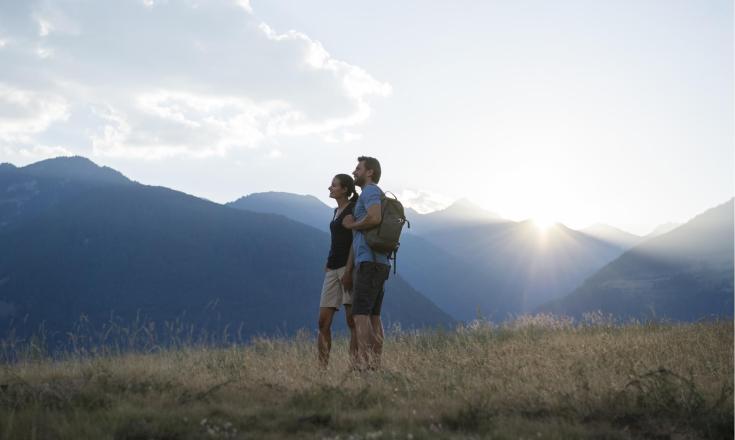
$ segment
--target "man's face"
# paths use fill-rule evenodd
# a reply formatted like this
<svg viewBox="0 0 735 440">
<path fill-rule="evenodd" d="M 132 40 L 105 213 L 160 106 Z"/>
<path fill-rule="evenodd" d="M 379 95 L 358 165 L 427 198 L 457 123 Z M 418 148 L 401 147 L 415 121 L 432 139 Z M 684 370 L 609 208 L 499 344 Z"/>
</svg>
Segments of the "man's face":
<svg viewBox="0 0 735 440">
<path fill-rule="evenodd" d="M 353 172 L 353 176 L 355 179 L 355 185 L 362 187 L 365 185 L 367 178 L 372 175 L 372 170 L 366 170 L 364 161 L 360 161 Z"/>
</svg>

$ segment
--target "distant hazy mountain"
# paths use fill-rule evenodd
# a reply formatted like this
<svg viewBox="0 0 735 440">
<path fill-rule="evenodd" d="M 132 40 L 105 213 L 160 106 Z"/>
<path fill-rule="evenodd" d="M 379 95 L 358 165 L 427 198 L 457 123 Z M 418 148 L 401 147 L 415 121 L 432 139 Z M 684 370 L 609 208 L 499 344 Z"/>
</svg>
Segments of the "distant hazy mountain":
<svg viewBox="0 0 735 440">
<path fill-rule="evenodd" d="M 668 222 L 657 226 L 649 233 L 644 238 L 652 238 L 666 233 L 680 226 L 680 223 Z"/>
<path fill-rule="evenodd" d="M 161 324 L 185 313 L 186 321 L 205 327 L 230 325 L 246 335 L 315 327 L 328 234 L 281 216 L 237 210 L 166 188 L 137 184 L 108 168 L 98 167 L 84 158 L 60 158 L 21 168 L 0 166 L 0 323 L 4 332 L 11 323 L 33 330 L 42 320 L 49 330 L 63 331 L 83 313 L 96 322 L 108 320 L 110 313 L 130 319 L 138 311 Z M 384 307 L 386 320 L 400 323 L 405 327 L 451 323 L 451 318 L 406 283 L 392 277 L 393 287 Z"/>
<path fill-rule="evenodd" d="M 639 241 L 640 237 L 609 227 L 597 227 L 585 232 L 575 231 L 559 223 L 542 233 L 533 221 L 513 222 L 487 211 L 463 199 L 445 209 L 419 217 L 416 233 L 431 244 L 461 260 L 465 269 L 472 268 L 472 272 L 481 273 L 484 281 L 480 286 L 472 286 L 482 300 L 478 302 L 472 299 L 476 309 L 489 316 L 498 318 L 510 313 L 524 313 L 551 299 L 560 297 L 575 288 L 587 277 Z"/>
<path fill-rule="evenodd" d="M 422 235 L 426 240 L 460 258 L 469 266 L 475 267 L 484 274 L 487 280 L 486 297 L 502 299 L 505 309 L 517 313 L 528 312 L 546 301 L 563 296 L 576 287 L 587 277 L 624 252 L 619 246 L 571 229 L 561 224 L 557 224 L 545 230 L 540 230 L 532 220 L 519 222 L 506 221 L 468 227 L 445 229 Z M 486 305 L 495 309 L 501 307 L 494 302 Z"/>
<path fill-rule="evenodd" d="M 587 311 L 601 310 L 619 316 L 629 316 L 646 318 L 655 316 L 687 321 L 716 316 L 733 317 L 733 255 L 734 251 L 733 222 L 733 199 L 705 212 L 669 232 L 646 241 L 628 251 L 596 273 L 568 296 L 546 305 L 541 309 L 562 313 L 577 315 Z"/>
<path fill-rule="evenodd" d="M 445 229 L 506 221 L 499 216 L 478 206 L 467 199 L 459 199 L 446 208 L 425 214 L 421 214 L 411 209 L 407 210 L 407 216 L 411 223 L 411 231 L 418 234 L 427 233 L 437 229 Z"/>
<path fill-rule="evenodd" d="M 327 231 L 331 218 L 329 214 L 332 210 L 317 198 L 311 195 L 301 195 L 283 192 L 267 192 L 263 193 L 256 193 L 245 196 L 225 205 L 254 212 L 279 214 L 293 219 L 297 218 L 301 222 L 317 228 L 321 230 Z"/>
<path fill-rule="evenodd" d="M 579 231 L 606 242 L 613 244 L 626 250 L 641 242 L 645 238 L 605 224 L 598 223 L 583 229 Z"/>
</svg>

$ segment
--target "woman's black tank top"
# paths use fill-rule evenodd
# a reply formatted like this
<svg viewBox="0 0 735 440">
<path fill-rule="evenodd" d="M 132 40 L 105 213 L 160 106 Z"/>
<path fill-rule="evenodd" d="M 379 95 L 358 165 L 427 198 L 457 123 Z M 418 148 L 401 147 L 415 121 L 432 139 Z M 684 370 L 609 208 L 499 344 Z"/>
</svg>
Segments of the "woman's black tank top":
<svg viewBox="0 0 735 440">
<path fill-rule="evenodd" d="M 343 227 L 342 222 L 345 216 L 353 213 L 355 203 L 351 201 L 338 216 L 332 220 L 330 224 L 331 240 L 331 245 L 327 263 L 328 269 L 336 269 L 345 266 L 348 258 L 353 236 L 352 231 Z M 336 214 L 338 208 L 333 212 Z"/>
</svg>

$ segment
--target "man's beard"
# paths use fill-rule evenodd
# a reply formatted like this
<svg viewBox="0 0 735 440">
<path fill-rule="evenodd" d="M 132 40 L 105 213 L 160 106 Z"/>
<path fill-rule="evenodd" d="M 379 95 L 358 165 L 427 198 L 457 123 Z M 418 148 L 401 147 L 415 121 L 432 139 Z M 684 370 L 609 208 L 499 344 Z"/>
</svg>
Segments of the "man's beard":
<svg viewBox="0 0 735 440">
<path fill-rule="evenodd" d="M 360 176 L 355 178 L 355 185 L 358 186 L 362 187 L 364 184 L 364 177 Z"/>
</svg>

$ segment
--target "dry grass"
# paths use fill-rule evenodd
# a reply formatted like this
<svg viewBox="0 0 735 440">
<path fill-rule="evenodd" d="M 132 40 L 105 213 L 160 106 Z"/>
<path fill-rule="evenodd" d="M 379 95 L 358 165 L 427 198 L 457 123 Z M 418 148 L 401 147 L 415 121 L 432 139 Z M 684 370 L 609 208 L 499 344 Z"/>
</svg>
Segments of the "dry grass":
<svg viewBox="0 0 735 440">
<path fill-rule="evenodd" d="M 356 439 L 403 438 L 733 438 L 733 321 L 679 325 L 658 323 L 618 325 L 600 319 L 582 324 L 546 316 L 522 317 L 502 326 L 479 321 L 450 332 L 393 332 L 386 343 L 383 372 L 349 373 L 345 340 L 336 340 L 329 370 L 318 371 L 314 337 L 303 333 L 291 339 L 254 339 L 251 344 L 219 348 L 192 345 L 154 352 L 96 356 L 73 356 L 61 361 L 35 357 L 4 364 L 0 378 L 0 438 L 79 439 L 309 438 Z"/>
</svg>

